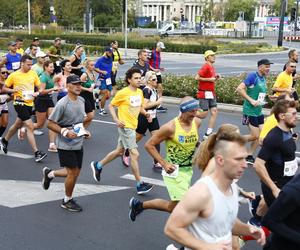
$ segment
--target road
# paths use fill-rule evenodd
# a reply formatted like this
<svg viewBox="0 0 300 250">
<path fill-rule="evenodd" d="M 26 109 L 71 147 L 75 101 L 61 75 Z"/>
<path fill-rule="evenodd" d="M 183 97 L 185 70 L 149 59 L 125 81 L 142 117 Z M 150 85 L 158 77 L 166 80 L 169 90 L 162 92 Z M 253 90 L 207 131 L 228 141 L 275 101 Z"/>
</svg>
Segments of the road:
<svg viewBox="0 0 300 250">
<path fill-rule="evenodd" d="M 84 153 L 83 168 L 75 191 L 75 195 L 80 196 L 76 198 L 83 208 L 83 213 L 70 213 L 60 208 L 60 204 L 63 197 L 63 180 L 57 178 L 52 182 L 48 191 L 44 191 L 41 186 L 42 168 L 46 166 L 54 169 L 58 168 L 58 158 L 56 153 L 49 153 L 48 157 L 41 163 L 35 163 L 33 158 L 23 158 L 33 156 L 27 141 L 20 142 L 15 136 L 10 142 L 8 151 L 26 154 L 22 155 L 8 156 L 0 155 L 1 168 L 0 179 L 0 222 L 2 230 L 0 235 L 1 249 L 6 250 L 51 250 L 55 249 L 64 250 L 70 249 L 77 250 L 87 249 L 92 250 L 131 250 L 143 249 L 150 250 L 165 249 L 171 242 L 163 233 L 163 227 L 168 217 L 166 213 L 155 211 L 146 211 L 137 218 L 136 222 L 131 222 L 128 217 L 128 202 L 131 197 L 136 195 L 134 186 L 135 182 L 130 180 L 131 170 L 122 166 L 120 158 L 114 161 L 104 168 L 100 185 L 94 182 L 89 166 L 90 161 L 99 159 L 116 146 L 117 140 L 117 130 L 110 116 L 102 118 L 97 114 L 90 128 L 93 138 L 84 144 Z M 162 179 L 160 173 L 152 171 L 152 160 L 143 148 L 146 137 L 139 145 L 141 174 L 158 185 L 148 194 L 139 198 L 143 200 L 157 198 L 168 198 L 166 189 L 160 185 Z M 245 190 L 253 190 L 260 194 L 260 188 L 258 180 L 252 168 L 248 168 L 239 183 Z M 217 126 L 223 123 L 241 124 L 241 114 L 220 112 L 217 121 Z M 165 114 L 160 114 L 159 118 L 161 125 L 176 116 L 178 112 L 178 106 L 167 105 L 169 111 Z M 241 204 L 239 216 L 243 221 L 247 221 L 250 216 L 247 206 Z M 48 145 L 47 135 L 37 137 L 37 143 L 42 150 L 46 150 Z M 261 249 L 254 242 L 250 242 L 242 250 L 254 250 Z M 199 131 L 202 136 L 205 131 L 207 122 L 205 119 Z M 200 172 L 195 169 L 194 181 L 199 178 Z M 242 133 L 247 133 L 246 127 L 240 126 Z M 12 116 L 11 123 L 16 115 L 11 112 Z"/>
</svg>

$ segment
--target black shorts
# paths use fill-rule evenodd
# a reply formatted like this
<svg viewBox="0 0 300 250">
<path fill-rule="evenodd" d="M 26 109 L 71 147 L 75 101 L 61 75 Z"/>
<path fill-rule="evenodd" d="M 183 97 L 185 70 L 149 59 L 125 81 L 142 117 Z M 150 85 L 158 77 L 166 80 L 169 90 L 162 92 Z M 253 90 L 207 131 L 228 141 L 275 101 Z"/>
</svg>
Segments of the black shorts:
<svg viewBox="0 0 300 250">
<path fill-rule="evenodd" d="M 113 72 L 115 73 L 111 72 L 111 78 L 112 86 L 115 86 L 116 84 L 116 78 L 117 72 Z"/>
<path fill-rule="evenodd" d="M 137 133 L 140 134 L 144 135 L 147 132 L 148 128 L 150 132 L 157 130 L 160 128 L 159 123 L 157 118 L 154 118 L 150 124 L 147 119 L 144 115 L 139 115 L 138 120 L 138 126 L 136 130 Z"/>
<path fill-rule="evenodd" d="M 54 73 L 57 74 L 61 72 L 61 66 L 57 66 L 56 62 L 54 62 Z"/>
<path fill-rule="evenodd" d="M 60 165 L 61 167 L 72 168 L 77 168 L 81 169 L 82 165 L 83 155 L 83 149 L 79 150 L 66 150 L 58 149 L 58 153 Z"/>
<path fill-rule="evenodd" d="M 243 118 L 242 123 L 244 125 L 249 125 L 249 124 L 255 127 L 260 127 L 258 126 L 264 124 L 264 115 L 256 116 L 250 116 L 243 114 Z"/>
<path fill-rule="evenodd" d="M 157 77 L 157 82 L 158 84 L 162 84 L 162 76 L 160 75 L 155 76 Z"/>
<path fill-rule="evenodd" d="M 95 99 L 94 101 L 93 93 L 86 91 L 82 91 L 80 95 L 81 96 L 84 98 L 85 102 L 85 113 L 89 113 L 95 110 Z"/>
<path fill-rule="evenodd" d="M 15 104 L 14 107 L 17 114 L 17 117 L 21 119 L 22 121 L 26 121 L 30 119 L 32 114 L 32 106 L 20 105 Z"/>
<path fill-rule="evenodd" d="M 48 108 L 52 108 L 54 107 L 54 103 L 51 96 L 47 95 L 41 95 L 43 96 L 38 96 L 35 101 L 35 111 L 42 113 L 47 112 Z"/>
<path fill-rule="evenodd" d="M 199 104 L 200 108 L 204 111 L 207 111 L 212 108 L 216 108 L 217 107 L 217 103 L 216 98 L 210 99 L 206 99 L 202 98 L 200 99 L 199 100 Z"/>
</svg>

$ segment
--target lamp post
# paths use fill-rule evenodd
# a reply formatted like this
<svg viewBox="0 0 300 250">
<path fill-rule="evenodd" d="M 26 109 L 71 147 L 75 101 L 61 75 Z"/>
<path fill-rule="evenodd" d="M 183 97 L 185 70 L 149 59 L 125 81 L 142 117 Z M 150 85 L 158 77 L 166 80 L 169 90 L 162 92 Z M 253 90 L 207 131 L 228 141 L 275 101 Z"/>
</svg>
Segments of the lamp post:
<svg viewBox="0 0 300 250">
<path fill-rule="evenodd" d="M 277 45 L 279 46 L 277 47 L 282 47 L 283 41 L 283 33 L 284 19 L 286 7 L 286 2 L 287 4 L 286 0 L 282 0 L 281 3 L 280 21 L 279 30 L 278 41 Z"/>
<path fill-rule="evenodd" d="M 124 0 L 125 8 L 125 19 L 124 17 L 125 21 L 124 19 L 125 25 L 125 40 L 124 38 L 125 42 L 125 50 L 124 54 L 126 58 L 127 56 L 127 35 L 128 37 L 127 30 L 127 23 L 128 19 L 127 21 L 128 12 L 128 8 L 127 6 L 128 0 Z"/>
<path fill-rule="evenodd" d="M 30 0 L 28 0 L 28 33 L 30 36 L 31 32 L 31 26 L 30 11 Z"/>
</svg>

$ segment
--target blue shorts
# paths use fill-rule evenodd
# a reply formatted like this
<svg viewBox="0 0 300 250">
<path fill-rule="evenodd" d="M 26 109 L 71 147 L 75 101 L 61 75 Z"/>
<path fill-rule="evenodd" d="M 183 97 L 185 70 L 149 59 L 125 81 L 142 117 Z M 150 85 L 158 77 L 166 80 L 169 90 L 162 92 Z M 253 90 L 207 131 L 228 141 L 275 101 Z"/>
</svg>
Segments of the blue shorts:
<svg viewBox="0 0 300 250">
<path fill-rule="evenodd" d="M 249 125 L 249 124 L 255 127 L 260 127 L 258 126 L 264 124 L 264 115 L 256 116 L 250 116 L 243 114 L 243 119 L 242 124 L 245 125 Z"/>
<path fill-rule="evenodd" d="M 101 79 L 100 81 L 101 83 L 99 89 L 102 90 L 106 90 L 106 89 L 110 91 L 112 91 L 112 84 L 107 85 L 107 84 L 106 80 L 108 79 Z"/>
</svg>

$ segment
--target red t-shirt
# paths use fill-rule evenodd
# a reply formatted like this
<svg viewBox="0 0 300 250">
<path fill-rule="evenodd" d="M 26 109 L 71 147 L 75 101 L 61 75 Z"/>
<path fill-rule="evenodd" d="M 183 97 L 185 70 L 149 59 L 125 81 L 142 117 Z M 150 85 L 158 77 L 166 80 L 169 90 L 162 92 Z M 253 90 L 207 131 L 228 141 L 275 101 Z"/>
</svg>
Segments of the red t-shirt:
<svg viewBox="0 0 300 250">
<path fill-rule="evenodd" d="M 215 95 L 215 84 L 214 82 L 200 81 L 198 83 L 198 90 L 197 97 L 200 98 L 205 98 L 205 91 L 209 91 L 213 92 L 214 97 Z M 199 69 L 198 74 L 199 76 L 205 78 L 209 78 L 216 77 L 216 73 L 214 67 L 211 65 L 207 63 L 206 63 Z"/>
</svg>

